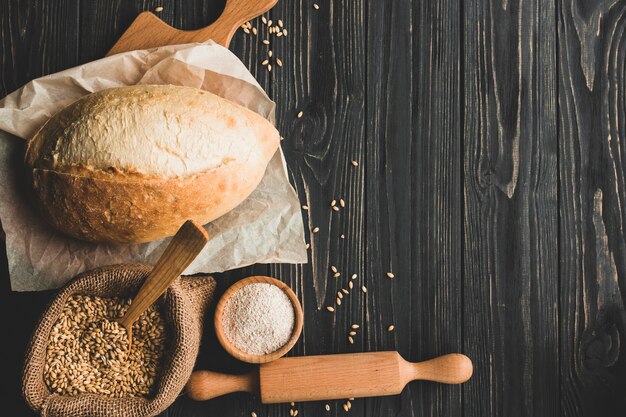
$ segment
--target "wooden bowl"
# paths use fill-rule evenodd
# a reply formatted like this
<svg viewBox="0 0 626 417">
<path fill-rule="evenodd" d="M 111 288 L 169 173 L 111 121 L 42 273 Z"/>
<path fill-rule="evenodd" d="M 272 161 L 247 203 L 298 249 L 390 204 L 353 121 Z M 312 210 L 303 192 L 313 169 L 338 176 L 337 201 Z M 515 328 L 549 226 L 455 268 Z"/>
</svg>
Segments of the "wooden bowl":
<svg viewBox="0 0 626 417">
<path fill-rule="evenodd" d="M 224 349 L 232 356 L 239 360 L 249 363 L 257 364 L 269 362 L 277 359 L 285 355 L 295 344 L 301 333 L 303 325 L 303 314 L 301 305 L 295 294 L 290 287 L 278 280 L 267 276 L 252 276 L 241 280 L 229 287 L 220 299 L 216 307 L 214 319 L 214 325 L 217 338 Z M 287 295 L 291 302 L 294 310 L 295 321 L 292 335 L 286 344 L 277 350 L 267 354 L 260 355 L 248 353 L 240 350 L 231 343 L 225 335 L 222 320 L 224 309 L 231 296 L 238 290 L 245 286 L 254 283 L 265 283 L 274 285 L 278 287 Z"/>
</svg>

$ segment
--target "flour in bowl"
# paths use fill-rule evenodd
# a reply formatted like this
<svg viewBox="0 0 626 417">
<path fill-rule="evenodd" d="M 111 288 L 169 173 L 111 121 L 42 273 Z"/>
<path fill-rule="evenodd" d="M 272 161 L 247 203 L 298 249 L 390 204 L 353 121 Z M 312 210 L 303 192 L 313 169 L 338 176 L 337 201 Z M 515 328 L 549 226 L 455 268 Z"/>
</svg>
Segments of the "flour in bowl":
<svg viewBox="0 0 626 417">
<path fill-rule="evenodd" d="M 260 355 L 274 352 L 287 344 L 293 332 L 295 321 L 295 315 L 294 308 L 288 296 L 277 286 L 265 283 L 253 283 L 244 286 L 235 292 L 226 303 L 223 313 L 222 322 L 224 333 L 227 339 L 239 350 L 250 354 Z"/>
</svg>

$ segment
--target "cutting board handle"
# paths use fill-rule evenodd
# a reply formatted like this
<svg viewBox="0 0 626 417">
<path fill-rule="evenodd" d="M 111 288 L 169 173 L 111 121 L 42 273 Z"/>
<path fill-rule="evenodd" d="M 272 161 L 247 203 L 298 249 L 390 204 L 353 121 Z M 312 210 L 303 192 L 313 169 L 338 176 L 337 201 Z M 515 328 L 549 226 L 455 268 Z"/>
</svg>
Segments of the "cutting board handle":
<svg viewBox="0 0 626 417">
<path fill-rule="evenodd" d="M 176 29 L 166 23 L 150 12 L 141 12 L 120 38 L 107 54 L 108 56 L 127 51 L 152 48 L 162 46 L 206 41 L 210 39 L 227 48 L 235 32 L 243 23 L 264 13 L 273 7 L 279 0 L 227 0 L 221 16 L 212 24 L 202 29 L 188 31 Z"/>
</svg>

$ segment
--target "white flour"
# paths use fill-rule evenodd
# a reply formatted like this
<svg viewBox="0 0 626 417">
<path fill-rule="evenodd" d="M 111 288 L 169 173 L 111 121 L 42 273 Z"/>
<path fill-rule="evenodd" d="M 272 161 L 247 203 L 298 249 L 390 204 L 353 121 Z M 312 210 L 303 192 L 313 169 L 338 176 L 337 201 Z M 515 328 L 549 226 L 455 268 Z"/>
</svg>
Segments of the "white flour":
<svg viewBox="0 0 626 417">
<path fill-rule="evenodd" d="M 226 303 L 223 314 L 222 321 L 226 338 L 236 347 L 243 352 L 260 355 L 274 352 L 286 344 L 292 335 L 295 319 L 294 309 L 289 298 L 281 289 L 274 285 L 265 283 L 254 283 L 245 286 L 235 292 Z"/>
</svg>

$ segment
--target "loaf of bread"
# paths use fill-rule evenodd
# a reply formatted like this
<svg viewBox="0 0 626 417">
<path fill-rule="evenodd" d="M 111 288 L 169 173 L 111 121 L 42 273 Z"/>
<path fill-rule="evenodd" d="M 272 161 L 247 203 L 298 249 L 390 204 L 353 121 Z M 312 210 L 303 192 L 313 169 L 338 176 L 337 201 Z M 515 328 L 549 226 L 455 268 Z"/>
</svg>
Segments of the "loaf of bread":
<svg viewBox="0 0 626 417">
<path fill-rule="evenodd" d="M 190 219 L 205 224 L 225 214 L 243 201 L 258 185 L 271 158 L 278 148 L 280 137 L 273 125 L 256 113 L 211 93 L 190 87 L 149 85 L 139 85 L 105 90 L 88 95 L 60 111 L 45 124 L 28 143 L 25 160 L 32 183 L 32 198 L 36 207 L 47 221 L 62 232 L 83 240 L 102 242 L 145 242 L 173 235 L 185 220 Z"/>
</svg>

